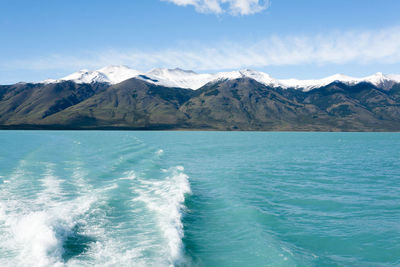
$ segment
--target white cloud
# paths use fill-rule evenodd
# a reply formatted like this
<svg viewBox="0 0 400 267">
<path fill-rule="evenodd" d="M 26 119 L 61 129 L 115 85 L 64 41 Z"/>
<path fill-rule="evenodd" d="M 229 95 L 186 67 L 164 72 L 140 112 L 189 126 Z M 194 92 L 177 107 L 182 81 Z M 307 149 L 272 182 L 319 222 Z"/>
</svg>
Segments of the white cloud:
<svg viewBox="0 0 400 267">
<path fill-rule="evenodd" d="M 224 69 L 261 68 L 271 66 L 300 66 L 310 64 L 322 65 L 337 64 L 381 64 L 400 63 L 400 26 L 373 31 L 361 31 L 333 32 L 311 36 L 275 36 L 251 42 L 224 42 L 205 44 L 192 42 L 156 51 L 146 51 L 132 50 L 128 51 L 112 50 L 84 53 L 77 55 L 53 55 L 41 58 L 26 59 L 10 62 L 0 62 L 0 69 L 6 70 L 17 69 L 44 70 L 56 69 L 71 70 L 75 71 L 82 68 L 96 68 L 112 64 L 123 64 L 141 70 L 145 70 L 156 67 L 178 67 L 202 71 L 215 71 Z"/>
<path fill-rule="evenodd" d="M 161 0 L 168 2 L 173 3 L 180 6 L 194 6 L 197 11 L 203 13 L 211 13 L 220 14 L 228 12 L 233 15 L 247 15 L 254 14 L 260 12 L 268 7 L 269 0 Z"/>
</svg>

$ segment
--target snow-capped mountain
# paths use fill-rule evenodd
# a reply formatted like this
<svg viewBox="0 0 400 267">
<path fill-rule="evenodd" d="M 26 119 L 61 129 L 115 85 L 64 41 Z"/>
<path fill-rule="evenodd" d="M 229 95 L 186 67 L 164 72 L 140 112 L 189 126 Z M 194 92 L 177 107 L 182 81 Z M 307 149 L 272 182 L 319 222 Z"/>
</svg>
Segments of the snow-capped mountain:
<svg viewBox="0 0 400 267">
<path fill-rule="evenodd" d="M 130 68 L 126 66 L 108 66 L 98 70 L 99 73 L 103 73 L 108 79 L 110 84 L 116 84 L 126 80 L 137 76 L 142 74 L 141 72 Z"/>
<path fill-rule="evenodd" d="M 184 88 L 197 89 L 201 87 L 214 79 L 212 74 L 198 74 L 192 71 L 183 70 L 178 68 L 174 69 L 158 68 L 150 71 L 145 74 L 138 77 L 139 78 L 154 84 L 160 85 L 168 87 L 177 87 Z"/>
<path fill-rule="evenodd" d="M 389 75 L 384 75 L 383 73 L 379 72 L 373 75 L 369 76 L 368 76 L 362 79 L 362 81 L 369 82 L 380 88 L 385 89 L 390 89 L 395 83 L 399 83 L 400 81 L 400 75 L 393 74 Z"/>
<path fill-rule="evenodd" d="M 116 84 L 128 79 L 135 77 L 142 74 L 141 72 L 131 69 L 126 66 L 108 66 L 94 71 L 88 70 L 82 70 L 71 74 L 58 80 L 49 79 L 42 82 L 47 83 L 55 83 L 65 81 L 72 81 L 76 83 L 96 83 L 94 82 L 105 83 Z"/>
<path fill-rule="evenodd" d="M 341 74 L 336 74 L 331 76 L 324 78 L 316 80 L 306 80 L 290 79 L 280 80 L 280 81 L 283 86 L 283 87 L 288 88 L 303 89 L 305 91 L 320 87 L 325 86 L 333 82 L 338 81 L 351 85 L 358 83 L 360 79 L 355 78 Z"/>
<path fill-rule="evenodd" d="M 64 81 L 73 81 L 77 83 L 90 83 L 99 82 L 112 84 L 116 84 L 128 79 L 135 77 L 151 83 L 168 87 L 175 87 L 193 89 L 198 89 L 208 83 L 222 80 L 242 78 L 246 77 L 251 78 L 261 83 L 269 86 L 285 88 L 293 88 L 307 91 L 324 86 L 336 81 L 342 82 L 349 85 L 353 85 L 363 82 L 367 82 L 383 89 L 389 89 L 396 83 L 400 83 L 400 75 L 385 75 L 379 72 L 373 75 L 362 78 L 357 78 L 339 74 L 333 75 L 325 78 L 314 80 L 284 79 L 281 80 L 275 79 L 266 73 L 247 69 L 237 71 L 199 74 L 193 71 L 183 70 L 178 68 L 174 69 L 159 68 L 153 69 L 147 72 L 141 72 L 125 66 L 108 66 L 94 71 L 86 70 L 79 71 L 60 79 L 56 80 L 49 79 L 41 82 L 48 83 L 54 83 Z"/>
<path fill-rule="evenodd" d="M 278 86 L 280 85 L 278 81 L 270 77 L 268 74 L 251 70 L 244 70 L 228 72 L 222 72 L 211 74 L 199 74 L 192 71 L 183 70 L 178 68 L 176 69 L 154 69 L 143 75 L 138 78 L 140 78 L 155 84 L 164 86 L 197 89 L 201 87 L 210 82 L 214 82 L 222 80 L 233 79 L 241 78 L 246 77 L 252 78 L 256 80 L 261 83 L 269 85 Z"/>
</svg>

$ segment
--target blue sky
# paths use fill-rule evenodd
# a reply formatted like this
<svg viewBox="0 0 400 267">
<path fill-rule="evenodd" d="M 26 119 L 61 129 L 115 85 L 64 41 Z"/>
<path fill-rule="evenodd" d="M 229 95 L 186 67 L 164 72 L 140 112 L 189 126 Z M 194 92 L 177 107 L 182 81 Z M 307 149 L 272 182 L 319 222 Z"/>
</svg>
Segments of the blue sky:
<svg viewBox="0 0 400 267">
<path fill-rule="evenodd" d="M 0 84 L 22 81 L 35 81 L 51 78 L 58 78 L 83 68 L 94 69 L 113 64 L 123 64 L 142 71 L 158 67 L 193 69 L 198 72 L 211 72 L 247 68 L 264 71 L 277 78 L 318 78 L 337 73 L 343 73 L 354 76 L 364 76 L 380 71 L 386 73 L 400 73 L 400 1 L 396 0 L 272 0 L 268 2 L 259 0 L 90 0 L 0 0 Z"/>
</svg>

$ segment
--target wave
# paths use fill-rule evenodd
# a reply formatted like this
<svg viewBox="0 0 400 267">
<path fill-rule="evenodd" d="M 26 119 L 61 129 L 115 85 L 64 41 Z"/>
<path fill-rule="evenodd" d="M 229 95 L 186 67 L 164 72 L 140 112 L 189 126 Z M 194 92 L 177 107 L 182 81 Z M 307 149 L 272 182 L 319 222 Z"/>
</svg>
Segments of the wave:
<svg viewBox="0 0 400 267">
<path fill-rule="evenodd" d="M 105 179 L 90 179 L 94 174 L 97 178 L 97 173 L 87 169 L 86 163 L 74 159 L 57 163 L 38 161 L 31 159 L 21 160 L 10 175 L 1 172 L 0 186 L 0 266 L 91 266 L 95 265 L 108 266 L 116 265 L 121 266 L 156 266 L 175 265 L 183 262 L 183 239 L 184 234 L 182 220 L 185 209 L 185 196 L 191 193 L 189 178 L 184 172 L 184 167 L 178 166 L 160 171 L 159 160 L 164 151 L 150 148 L 143 159 L 134 163 L 138 171 L 123 172 L 132 168 L 132 156 L 127 156 L 117 168 L 111 168 Z"/>
<path fill-rule="evenodd" d="M 108 190 L 106 203 L 100 207 L 96 204 L 96 209 L 108 209 L 107 215 L 102 215 L 89 218 L 88 223 L 91 227 L 86 231 L 97 237 L 97 241 L 92 243 L 89 250 L 85 254 L 86 258 L 82 260 L 76 258 L 69 260 L 67 266 L 90 266 L 94 265 L 103 266 L 156 266 L 171 266 L 183 263 L 183 244 L 182 239 L 184 235 L 182 220 L 184 209 L 185 195 L 191 193 L 188 177 L 180 165 L 161 172 L 161 177 L 151 179 L 142 177 L 145 173 L 129 171 L 120 176 L 110 180 L 113 185 L 104 187 L 100 190 Z"/>
<path fill-rule="evenodd" d="M 164 152 L 164 150 L 162 149 L 160 149 L 156 151 L 156 155 L 161 156 Z"/>
<path fill-rule="evenodd" d="M 17 195 L 18 188 L 23 189 L 23 183 L 17 178 L 21 178 L 20 173 L 26 173 L 23 169 L 17 168 L 11 180 L 12 188 L 2 187 L 1 192 L 4 197 L 0 197 L 0 224 L 3 229 L 0 243 L 1 247 L 6 248 L 8 257 L 3 257 L 0 261 L 0 266 L 63 266 L 65 261 L 64 258 L 67 252 L 65 248 L 67 242 L 79 235 L 78 232 L 78 225 L 81 217 L 85 215 L 91 208 L 92 204 L 96 202 L 96 197 L 93 195 L 84 195 L 71 200 L 66 200 L 63 195 L 61 186 L 65 181 L 54 175 L 53 164 L 45 164 L 46 168 L 44 172 L 43 178 L 39 180 L 42 189 L 36 194 L 36 197 L 28 199 Z"/>
<path fill-rule="evenodd" d="M 80 199 L 73 203 L 64 203 L 64 208 L 37 211 L 26 214 L 13 214 L 8 216 L 6 223 L 10 228 L 12 235 L 12 239 L 8 241 L 8 245 L 15 246 L 19 250 L 17 258 L 20 264 L 25 266 L 62 266 L 64 262 L 63 257 L 65 253 L 64 245 L 67 240 L 77 234 L 76 230 L 77 222 L 77 218 L 89 210 L 90 205 L 93 200 L 89 199 Z"/>
<path fill-rule="evenodd" d="M 182 220 L 183 213 L 185 209 L 184 203 L 186 194 L 191 194 L 191 190 L 188 176 L 184 172 L 184 166 L 177 166 L 164 171 L 169 175 L 163 180 L 150 180 L 138 179 L 139 185 L 133 187 L 133 191 L 139 195 L 133 200 L 143 202 L 149 210 L 155 214 L 158 226 L 165 240 L 167 250 L 169 265 L 180 264 L 183 260 L 183 243 L 182 239 L 184 235 Z"/>
</svg>

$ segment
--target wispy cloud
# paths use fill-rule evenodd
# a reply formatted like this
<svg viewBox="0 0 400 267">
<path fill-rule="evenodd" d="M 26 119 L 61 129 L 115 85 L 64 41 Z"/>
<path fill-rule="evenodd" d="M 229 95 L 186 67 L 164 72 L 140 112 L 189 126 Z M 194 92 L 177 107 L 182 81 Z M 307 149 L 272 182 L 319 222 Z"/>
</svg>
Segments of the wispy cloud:
<svg viewBox="0 0 400 267">
<path fill-rule="evenodd" d="M 54 69 L 75 70 L 82 68 L 95 68 L 113 64 L 124 64 L 141 70 L 145 70 L 155 67 L 178 67 L 196 70 L 212 70 L 250 68 L 260 68 L 270 66 L 299 66 L 309 64 L 323 65 L 334 64 L 381 64 L 400 63 L 400 26 L 373 31 L 359 31 L 333 32 L 309 36 L 300 35 L 294 36 L 273 36 L 253 42 L 223 42 L 207 44 L 193 42 L 156 51 L 122 50 L 111 50 L 77 54 L 73 55 L 52 55 L 40 58 L 23 59 L 10 62 L 0 62 L 0 69 L 7 70 L 15 69 L 46 70 Z"/>
<path fill-rule="evenodd" d="M 160 0 L 175 4 L 181 6 L 194 6 L 197 11 L 203 13 L 213 13 L 217 14 L 228 13 L 234 15 L 249 15 L 257 13 L 262 11 L 268 7 L 269 0 Z"/>
</svg>

